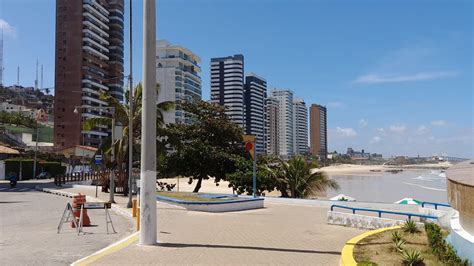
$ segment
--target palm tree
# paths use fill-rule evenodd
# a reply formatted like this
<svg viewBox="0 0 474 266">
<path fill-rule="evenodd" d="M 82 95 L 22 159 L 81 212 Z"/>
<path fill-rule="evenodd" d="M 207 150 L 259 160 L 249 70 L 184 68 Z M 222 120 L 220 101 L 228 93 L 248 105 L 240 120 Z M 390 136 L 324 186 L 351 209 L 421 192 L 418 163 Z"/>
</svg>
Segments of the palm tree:
<svg viewBox="0 0 474 266">
<path fill-rule="evenodd" d="M 107 140 L 99 149 L 98 152 L 104 151 L 104 154 L 109 155 L 111 154 L 111 146 L 113 146 L 114 150 L 115 159 L 118 167 L 119 173 L 123 174 L 123 165 L 128 161 L 128 149 L 131 148 L 136 152 L 138 150 L 135 145 L 139 144 L 141 133 L 142 96 L 142 85 L 138 84 L 135 88 L 133 102 L 133 112 L 130 112 L 129 105 L 120 103 L 116 98 L 105 92 L 101 92 L 99 98 L 107 103 L 108 107 L 113 107 L 115 108 L 113 116 L 115 123 L 123 126 L 122 134 L 122 138 L 114 141 L 113 145 L 111 145 L 111 139 Z M 93 117 L 87 119 L 83 124 L 83 129 L 88 131 L 100 125 L 104 125 L 111 126 L 112 122 L 112 117 Z M 157 104 L 157 127 L 160 128 L 164 125 L 164 121 L 163 112 L 168 111 L 174 106 L 174 103 L 168 101 Z M 132 116 L 133 126 L 134 147 L 128 147 L 128 129 L 130 118 Z M 158 83 L 156 88 L 159 94 L 160 87 Z M 128 91 L 124 97 L 128 100 Z"/>
<path fill-rule="evenodd" d="M 287 162 L 280 160 L 278 164 L 272 167 L 270 166 L 266 167 L 266 173 L 270 175 L 277 180 L 277 189 L 281 192 L 283 197 L 302 198 L 308 198 L 313 197 L 329 189 L 339 189 L 339 186 L 336 181 L 328 178 L 324 173 L 311 171 L 318 166 L 313 163 L 306 162 L 305 158 L 301 156 L 295 156 Z"/>
</svg>

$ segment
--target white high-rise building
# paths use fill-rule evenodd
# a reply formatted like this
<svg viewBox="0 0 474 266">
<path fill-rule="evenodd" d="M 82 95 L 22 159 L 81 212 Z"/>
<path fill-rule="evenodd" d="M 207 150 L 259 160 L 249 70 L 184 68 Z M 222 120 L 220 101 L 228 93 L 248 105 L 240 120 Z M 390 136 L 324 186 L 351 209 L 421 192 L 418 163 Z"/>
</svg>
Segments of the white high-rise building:
<svg viewBox="0 0 474 266">
<path fill-rule="evenodd" d="M 185 101 L 192 101 L 201 100 L 202 96 L 202 91 L 201 80 L 199 73 L 201 70 L 199 64 L 201 60 L 198 56 L 188 49 L 178 45 L 174 45 L 165 40 L 158 40 L 156 43 L 156 71 L 157 81 L 160 85 L 160 90 L 158 96 L 158 102 L 170 101 L 174 102 Z M 178 106 L 173 110 L 164 112 L 164 118 L 165 124 L 174 123 L 191 123 L 192 119 L 182 110 Z"/>
<path fill-rule="evenodd" d="M 245 119 L 246 134 L 255 135 L 256 137 L 256 144 L 255 151 L 257 154 L 261 154 L 265 153 L 265 100 L 267 96 L 267 84 L 265 79 L 253 73 L 249 73 L 251 74 L 246 75 L 246 80 L 244 88 Z"/>
<path fill-rule="evenodd" d="M 290 156 L 294 153 L 294 146 L 293 113 L 293 93 L 291 90 L 283 89 L 275 89 L 271 91 L 271 98 L 277 101 L 278 105 L 278 154 L 283 157 Z"/>
<path fill-rule="evenodd" d="M 245 128 L 244 115 L 244 56 L 239 54 L 237 55 L 211 59 L 211 102 L 214 103 L 220 104 L 226 107 L 226 113 L 233 122 Z"/>
<path fill-rule="evenodd" d="M 294 154 L 304 154 L 308 152 L 308 112 L 307 108 L 303 99 L 296 98 L 293 102 L 293 122 L 294 138 L 293 140 Z"/>
</svg>

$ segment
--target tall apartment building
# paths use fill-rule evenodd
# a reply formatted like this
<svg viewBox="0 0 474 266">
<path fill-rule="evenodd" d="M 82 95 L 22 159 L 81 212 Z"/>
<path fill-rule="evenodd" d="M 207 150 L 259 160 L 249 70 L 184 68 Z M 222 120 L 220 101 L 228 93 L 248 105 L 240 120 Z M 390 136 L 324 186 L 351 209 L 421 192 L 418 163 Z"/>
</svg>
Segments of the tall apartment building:
<svg viewBox="0 0 474 266">
<path fill-rule="evenodd" d="M 279 154 L 279 110 L 278 105 L 279 107 L 279 101 L 274 98 L 270 97 L 266 99 L 266 108 L 265 119 L 266 125 L 265 129 L 266 145 L 265 150 L 268 155 L 273 155 L 278 156 Z"/>
<path fill-rule="evenodd" d="M 284 157 L 293 155 L 294 151 L 294 140 L 293 117 L 293 93 L 291 90 L 281 89 L 275 89 L 271 91 L 271 97 L 277 101 L 278 105 L 278 145 L 278 154 Z"/>
<path fill-rule="evenodd" d="M 56 0 L 56 33 L 55 56 L 54 140 L 55 148 L 59 149 L 82 144 L 90 146 L 99 146 L 101 141 L 109 135 L 110 129 L 105 126 L 100 126 L 90 131 L 82 131 L 82 121 L 89 117 L 98 117 L 110 115 L 108 112 L 89 109 L 87 107 L 95 107 L 106 106 L 106 102 L 99 100 L 99 92 L 104 91 L 123 101 L 123 52 L 124 6 L 123 0 Z M 76 105 L 86 107 L 78 114 L 73 113 Z"/>
<path fill-rule="evenodd" d="M 267 84 L 265 79 L 253 73 L 249 73 L 251 74 L 246 75 L 246 80 L 244 88 L 245 121 L 246 134 L 256 135 L 256 142 L 255 151 L 257 154 L 261 154 L 265 153 L 265 100 L 267 96 Z"/>
<path fill-rule="evenodd" d="M 157 81 L 160 85 L 160 92 L 158 98 L 158 102 L 170 101 L 174 102 L 185 101 L 192 101 L 201 100 L 202 96 L 202 92 L 201 79 L 199 75 L 201 69 L 199 65 L 201 59 L 191 51 L 181 46 L 171 44 L 165 40 L 158 40 L 156 43 L 156 65 Z M 178 107 L 174 110 L 168 111 L 164 113 L 164 120 L 166 124 L 173 123 L 191 123 L 192 119 L 182 110 Z"/>
<path fill-rule="evenodd" d="M 216 58 L 211 58 L 211 102 L 220 104 L 226 107 L 226 113 L 233 122 L 245 128 L 244 115 L 244 59 L 243 55 L 239 54 L 238 55 Z"/>
<path fill-rule="evenodd" d="M 294 145 L 293 143 L 294 150 L 294 154 L 306 154 L 308 151 L 308 110 L 303 100 L 298 98 L 293 101 L 293 115 Z"/>
<path fill-rule="evenodd" d="M 327 142 L 327 111 L 326 107 L 316 104 L 312 104 L 310 108 L 310 152 L 312 155 L 317 156 L 321 159 L 327 159 L 327 149 L 328 151 Z"/>
</svg>

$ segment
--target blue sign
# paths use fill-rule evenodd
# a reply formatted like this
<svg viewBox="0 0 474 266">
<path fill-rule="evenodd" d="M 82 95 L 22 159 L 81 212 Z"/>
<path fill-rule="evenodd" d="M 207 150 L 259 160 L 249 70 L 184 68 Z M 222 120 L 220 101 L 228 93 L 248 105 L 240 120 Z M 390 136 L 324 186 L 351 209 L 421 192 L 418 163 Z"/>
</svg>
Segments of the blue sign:
<svg viewBox="0 0 474 266">
<path fill-rule="evenodd" d="M 95 155 L 94 161 L 95 163 L 95 165 L 101 165 L 102 163 L 102 155 Z"/>
</svg>

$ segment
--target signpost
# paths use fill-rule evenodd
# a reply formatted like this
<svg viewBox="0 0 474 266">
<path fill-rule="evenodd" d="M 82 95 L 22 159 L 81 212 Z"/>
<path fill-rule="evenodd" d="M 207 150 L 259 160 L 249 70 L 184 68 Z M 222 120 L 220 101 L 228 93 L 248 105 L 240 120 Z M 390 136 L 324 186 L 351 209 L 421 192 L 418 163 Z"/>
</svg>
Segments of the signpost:
<svg viewBox="0 0 474 266">
<path fill-rule="evenodd" d="M 251 156 L 253 160 L 253 196 L 255 199 L 257 195 L 256 192 L 257 190 L 256 185 L 256 157 L 255 152 L 256 136 L 254 135 L 243 135 L 243 140 L 245 143 L 245 149 Z"/>
<path fill-rule="evenodd" d="M 102 155 L 95 155 L 94 160 L 95 165 L 102 165 L 103 158 Z"/>
</svg>

